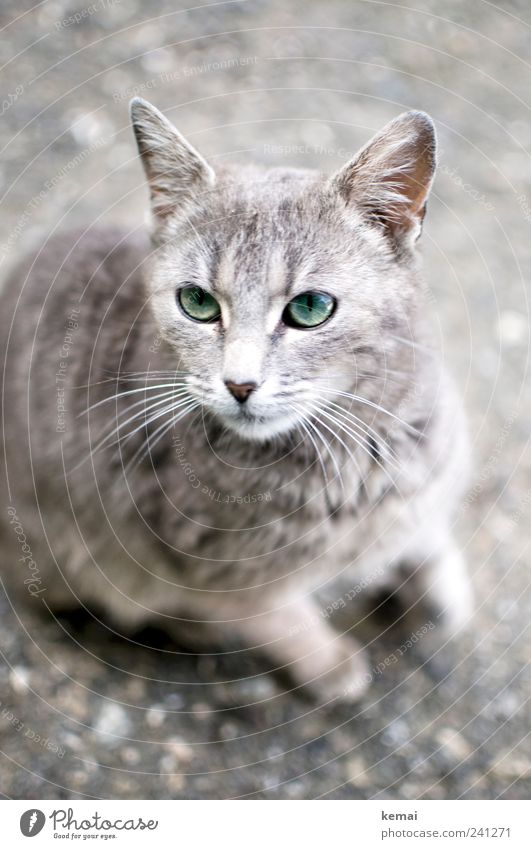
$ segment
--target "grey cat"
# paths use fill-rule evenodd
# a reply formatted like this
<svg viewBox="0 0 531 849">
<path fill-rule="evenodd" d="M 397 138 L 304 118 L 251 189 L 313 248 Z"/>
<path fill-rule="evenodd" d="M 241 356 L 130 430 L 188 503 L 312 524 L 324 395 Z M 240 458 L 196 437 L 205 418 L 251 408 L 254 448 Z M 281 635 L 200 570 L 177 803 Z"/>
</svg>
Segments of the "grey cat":
<svg viewBox="0 0 531 849">
<path fill-rule="evenodd" d="M 435 168 L 435 133 L 428 115 L 409 111 L 390 123 L 332 178 L 309 170 L 228 166 L 214 170 L 157 109 L 139 98 L 130 104 L 134 129 L 151 194 L 151 236 L 94 228 L 53 237 L 12 274 L 3 292 L 1 338 L 4 368 L 5 505 L 3 513 L 4 565 L 12 583 L 52 609 L 79 603 L 101 611 L 122 629 L 134 629 L 149 622 L 209 644 L 258 646 L 280 668 L 324 698 L 358 699 L 369 681 L 363 649 L 348 636 L 335 632 L 313 594 L 343 575 L 355 586 L 399 585 L 406 578 L 448 631 L 461 627 L 471 614 L 472 596 L 463 557 L 451 537 L 452 514 L 465 484 L 468 451 L 462 407 L 433 347 L 415 249 Z"/>
</svg>

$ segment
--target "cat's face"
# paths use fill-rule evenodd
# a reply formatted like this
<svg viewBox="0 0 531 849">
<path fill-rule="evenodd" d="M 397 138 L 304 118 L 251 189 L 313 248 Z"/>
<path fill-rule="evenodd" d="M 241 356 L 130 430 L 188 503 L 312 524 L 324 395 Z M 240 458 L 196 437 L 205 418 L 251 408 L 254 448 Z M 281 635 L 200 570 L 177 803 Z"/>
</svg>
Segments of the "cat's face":
<svg viewBox="0 0 531 849">
<path fill-rule="evenodd" d="M 433 171 L 433 130 L 428 118 L 415 112 L 393 123 L 338 174 L 328 180 L 313 172 L 283 169 L 231 168 L 216 174 L 155 109 L 142 101 L 133 102 L 133 122 L 151 189 L 156 245 L 149 283 L 152 306 L 163 336 L 175 351 L 175 368 L 186 372 L 189 392 L 231 430 L 246 439 L 265 440 L 303 425 L 322 400 L 358 386 L 380 370 L 391 332 L 406 325 L 414 297 L 413 242 L 417 236 Z"/>
</svg>

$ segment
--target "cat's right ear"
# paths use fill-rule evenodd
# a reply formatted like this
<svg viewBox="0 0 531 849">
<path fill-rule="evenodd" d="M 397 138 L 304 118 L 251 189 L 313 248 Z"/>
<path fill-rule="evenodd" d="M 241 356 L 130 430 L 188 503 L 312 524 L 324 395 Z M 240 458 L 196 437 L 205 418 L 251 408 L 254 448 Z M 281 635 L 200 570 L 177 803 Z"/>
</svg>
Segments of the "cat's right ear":
<svg viewBox="0 0 531 849">
<path fill-rule="evenodd" d="M 152 212 L 156 225 L 162 224 L 174 213 L 184 206 L 191 200 L 210 190 L 215 182 L 215 173 L 209 164 L 186 140 L 163 114 L 151 104 L 141 98 L 134 98 L 130 104 L 130 113 L 138 148 L 149 185 Z"/>
<path fill-rule="evenodd" d="M 428 115 L 422 112 L 410 111 L 399 116 L 383 128 L 353 159 L 331 178 L 331 185 L 348 204 L 354 203 L 370 220 L 382 228 L 398 244 L 406 241 L 411 244 L 419 236 L 435 171 L 436 159 L 436 141 L 434 125 Z"/>
</svg>

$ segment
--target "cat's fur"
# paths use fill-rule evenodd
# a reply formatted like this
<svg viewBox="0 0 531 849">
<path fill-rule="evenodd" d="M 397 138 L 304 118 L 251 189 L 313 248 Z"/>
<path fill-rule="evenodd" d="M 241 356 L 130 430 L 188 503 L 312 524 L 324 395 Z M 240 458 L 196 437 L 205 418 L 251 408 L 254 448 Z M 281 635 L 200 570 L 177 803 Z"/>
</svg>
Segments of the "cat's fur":
<svg viewBox="0 0 531 849">
<path fill-rule="evenodd" d="M 470 613 L 471 593 L 462 557 L 451 539 L 452 512 L 466 481 L 466 444 L 461 406 L 431 344 L 415 250 L 435 165 L 435 140 L 432 122 L 424 113 L 406 113 L 387 126 L 356 158 L 330 179 L 309 170 L 224 167 L 215 172 L 154 107 L 137 99 L 132 104 L 133 124 L 151 192 L 152 238 L 95 228 L 54 237 L 13 273 L 2 296 L 6 486 L 3 515 L 4 568 L 19 588 L 33 575 L 32 595 L 51 606 L 71 606 L 73 597 L 127 629 L 149 622 L 194 633 L 201 622 L 221 649 L 229 638 L 262 648 L 278 666 L 327 697 L 358 697 L 368 682 L 362 649 L 346 636 L 335 633 L 311 594 L 342 573 L 355 585 L 400 582 L 400 565 L 415 574 L 415 586 L 451 629 L 461 625 Z M 282 310 L 294 295 L 309 289 L 334 294 L 339 305 L 329 323 L 304 331 L 281 324 Z M 188 281 L 213 292 L 222 307 L 222 323 L 201 325 L 186 318 L 176 304 L 176 289 Z M 143 454 L 147 435 L 172 419 L 168 412 L 131 434 L 166 403 L 146 413 L 149 398 L 172 388 L 197 402 Z M 24 529 L 35 567 L 19 558 L 11 504 Z M 245 405 L 236 403 L 223 381 L 258 384 Z M 97 444 L 123 421 L 121 445 Z M 146 386 L 146 391 L 108 399 Z"/>
</svg>

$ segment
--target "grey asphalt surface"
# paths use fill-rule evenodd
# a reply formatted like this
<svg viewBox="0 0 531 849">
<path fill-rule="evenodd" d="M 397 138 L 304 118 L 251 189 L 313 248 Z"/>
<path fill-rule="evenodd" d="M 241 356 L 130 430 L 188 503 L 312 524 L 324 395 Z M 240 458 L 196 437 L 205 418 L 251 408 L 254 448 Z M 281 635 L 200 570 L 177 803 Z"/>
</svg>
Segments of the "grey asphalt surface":
<svg viewBox="0 0 531 849">
<path fill-rule="evenodd" d="M 370 615 L 359 630 L 368 647 L 375 678 L 368 696 L 355 708 L 314 706 L 265 673 L 267 663 L 242 653 L 198 657 L 178 650 L 163 634 L 147 630 L 128 642 L 87 616 L 75 615 L 56 620 L 0 595 L 0 794 L 17 798 L 316 798 L 443 799 L 528 798 L 531 792 L 530 691 L 530 531 L 531 481 L 528 293 L 531 264 L 531 10 L 526 3 L 426 2 L 419 4 L 372 2 L 226 2 L 187 11 L 181 0 L 142 3 L 138 0 L 46 0 L 37 5 L 4 0 L 0 7 L 2 81 L 0 134 L 1 232 L 2 273 L 26 245 L 43 238 L 57 225 L 121 220 L 135 227 L 145 214 L 146 194 L 128 123 L 127 100 L 136 93 L 154 101 L 209 159 L 285 163 L 334 170 L 384 123 L 406 108 L 426 109 L 437 123 L 441 162 L 422 243 L 437 332 L 446 357 L 459 381 L 469 414 L 475 466 L 470 492 L 459 514 L 457 532 L 473 573 L 478 608 L 469 632 L 448 644 L 434 644 L 430 633 L 397 659 L 397 649 L 419 625 L 388 604 Z M 361 600 L 349 616 L 364 611 Z"/>
</svg>

